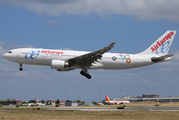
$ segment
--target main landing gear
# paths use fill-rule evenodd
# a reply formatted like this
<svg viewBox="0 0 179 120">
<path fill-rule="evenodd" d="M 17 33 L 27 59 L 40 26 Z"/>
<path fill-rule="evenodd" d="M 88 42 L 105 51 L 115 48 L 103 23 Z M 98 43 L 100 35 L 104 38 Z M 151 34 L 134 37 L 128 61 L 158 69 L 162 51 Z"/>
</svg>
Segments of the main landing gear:
<svg viewBox="0 0 179 120">
<path fill-rule="evenodd" d="M 20 66 L 19 70 L 22 71 L 23 71 L 22 64 L 20 64 Z"/>
<path fill-rule="evenodd" d="M 87 70 L 83 70 L 79 73 L 89 79 L 91 79 L 91 75 L 88 74 Z"/>
</svg>

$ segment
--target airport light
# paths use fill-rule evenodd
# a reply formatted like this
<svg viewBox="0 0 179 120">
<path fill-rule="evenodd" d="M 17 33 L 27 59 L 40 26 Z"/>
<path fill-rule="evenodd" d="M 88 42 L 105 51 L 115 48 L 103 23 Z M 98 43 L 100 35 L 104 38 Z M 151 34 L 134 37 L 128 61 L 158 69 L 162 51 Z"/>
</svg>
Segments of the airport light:
<svg viewBox="0 0 179 120">
<path fill-rule="evenodd" d="M 78 96 L 78 100 L 82 101 L 80 99 L 80 96 Z"/>
<path fill-rule="evenodd" d="M 65 99 L 65 92 L 67 91 L 64 91 L 64 101 Z"/>
<path fill-rule="evenodd" d="M 121 99 L 122 97 L 122 88 L 121 90 Z"/>
<path fill-rule="evenodd" d="M 171 87 L 169 87 L 169 95 L 171 98 Z"/>
<path fill-rule="evenodd" d="M 99 90 L 99 103 L 100 101 L 100 91 L 102 90 Z"/>
</svg>

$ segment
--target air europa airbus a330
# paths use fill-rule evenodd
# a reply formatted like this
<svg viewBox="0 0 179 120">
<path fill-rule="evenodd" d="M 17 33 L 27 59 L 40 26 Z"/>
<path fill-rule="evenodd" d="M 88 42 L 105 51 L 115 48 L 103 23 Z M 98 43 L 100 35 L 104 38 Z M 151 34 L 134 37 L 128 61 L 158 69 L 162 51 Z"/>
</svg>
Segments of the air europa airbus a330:
<svg viewBox="0 0 179 120">
<path fill-rule="evenodd" d="M 89 79 L 91 79 L 91 75 L 89 74 L 87 70 L 90 69 L 111 69 L 115 70 L 122 69 L 127 69 L 145 66 L 153 64 L 171 60 L 171 56 L 175 55 L 173 54 L 168 54 L 168 52 L 170 48 L 176 33 L 176 31 L 174 31 L 168 30 L 147 49 L 144 51 L 140 53 L 134 54 L 112 53 L 105 53 L 108 51 L 112 48 L 114 47 L 115 42 L 112 43 L 108 46 L 98 50 L 91 52 L 79 51 L 59 50 L 45 49 L 23 48 L 15 49 L 11 50 L 7 53 L 3 54 L 3 57 L 10 61 L 15 62 L 20 64 L 20 66 L 19 70 L 23 71 L 22 64 L 37 65 L 51 66 L 52 69 L 57 69 L 57 71 L 68 71 L 76 69 L 81 69 L 83 70 L 79 73 Z"/>
</svg>

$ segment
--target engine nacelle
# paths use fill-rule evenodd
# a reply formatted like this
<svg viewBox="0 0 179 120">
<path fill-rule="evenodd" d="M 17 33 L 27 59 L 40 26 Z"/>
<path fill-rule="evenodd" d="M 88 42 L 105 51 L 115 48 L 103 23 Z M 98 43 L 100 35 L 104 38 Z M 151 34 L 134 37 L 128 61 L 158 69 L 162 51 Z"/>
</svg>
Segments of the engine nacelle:
<svg viewBox="0 0 179 120">
<path fill-rule="evenodd" d="M 67 61 L 57 60 L 52 60 L 51 64 L 51 68 L 54 69 L 62 69 L 68 67 L 70 67 L 70 65 Z"/>
</svg>

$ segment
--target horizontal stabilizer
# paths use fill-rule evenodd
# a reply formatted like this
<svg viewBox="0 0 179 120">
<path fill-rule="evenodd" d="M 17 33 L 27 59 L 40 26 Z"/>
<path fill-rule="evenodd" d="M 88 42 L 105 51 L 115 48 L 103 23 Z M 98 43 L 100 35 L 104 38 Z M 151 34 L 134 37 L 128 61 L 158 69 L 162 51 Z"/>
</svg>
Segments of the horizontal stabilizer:
<svg viewBox="0 0 179 120">
<path fill-rule="evenodd" d="M 166 59 L 167 58 L 168 58 L 174 55 L 175 54 L 168 54 L 163 56 L 157 57 L 153 57 L 151 58 L 152 62 L 158 62 Z"/>
</svg>

